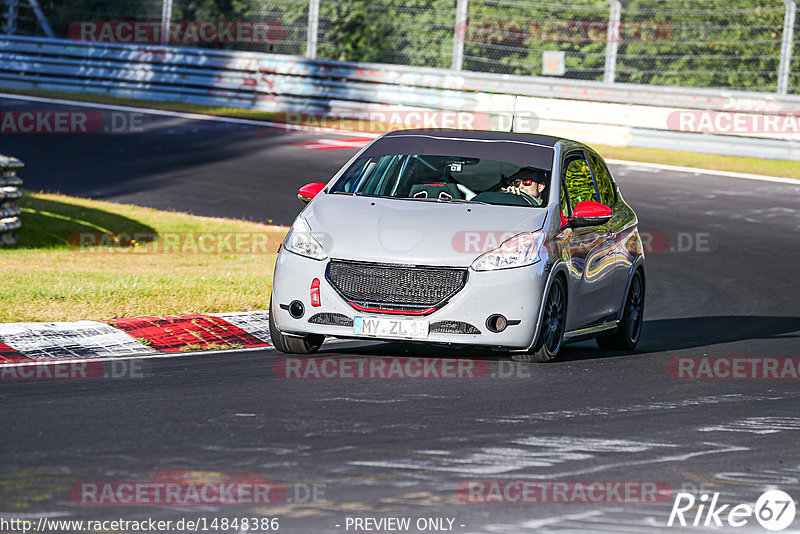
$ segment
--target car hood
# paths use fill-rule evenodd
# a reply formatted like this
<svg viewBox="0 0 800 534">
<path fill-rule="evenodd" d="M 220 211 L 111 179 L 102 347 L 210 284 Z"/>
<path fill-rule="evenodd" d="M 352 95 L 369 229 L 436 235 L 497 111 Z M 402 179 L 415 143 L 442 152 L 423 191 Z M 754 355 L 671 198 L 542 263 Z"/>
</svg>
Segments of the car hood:
<svg viewBox="0 0 800 534">
<path fill-rule="evenodd" d="M 522 207 L 438 202 L 401 199 L 392 199 L 323 193 L 317 196 L 302 213 L 309 224 L 313 233 L 331 258 L 373 262 L 467 267 L 481 254 L 498 246 L 503 240 L 522 232 L 542 229 L 548 209 Z"/>
</svg>

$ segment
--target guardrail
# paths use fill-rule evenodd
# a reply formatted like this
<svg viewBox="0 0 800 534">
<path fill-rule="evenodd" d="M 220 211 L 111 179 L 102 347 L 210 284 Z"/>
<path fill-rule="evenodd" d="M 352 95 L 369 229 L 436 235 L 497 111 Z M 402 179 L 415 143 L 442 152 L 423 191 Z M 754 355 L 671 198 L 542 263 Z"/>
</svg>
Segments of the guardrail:
<svg viewBox="0 0 800 534">
<path fill-rule="evenodd" d="M 22 196 L 20 188 L 22 181 L 16 174 L 25 165 L 17 158 L 0 155 L 0 245 L 12 245 L 16 243 L 16 231 L 21 225 L 20 215 L 21 211 L 15 201 Z"/>
<path fill-rule="evenodd" d="M 580 139 L 584 142 L 672 149 L 795 160 L 800 160 L 800 131 L 765 132 L 754 131 L 736 135 L 726 135 L 677 131 L 669 120 L 677 111 L 698 110 L 796 118 L 800 115 L 800 97 L 737 91 L 659 87 L 466 72 L 382 64 L 350 63 L 248 52 L 141 45 L 108 44 L 26 37 L 4 36 L 0 38 L 0 86 L 94 92 L 141 99 L 182 102 L 275 111 L 346 114 L 397 107 L 486 113 L 506 119 L 502 124 L 510 124 L 513 116 L 515 131 L 534 131 Z"/>
</svg>

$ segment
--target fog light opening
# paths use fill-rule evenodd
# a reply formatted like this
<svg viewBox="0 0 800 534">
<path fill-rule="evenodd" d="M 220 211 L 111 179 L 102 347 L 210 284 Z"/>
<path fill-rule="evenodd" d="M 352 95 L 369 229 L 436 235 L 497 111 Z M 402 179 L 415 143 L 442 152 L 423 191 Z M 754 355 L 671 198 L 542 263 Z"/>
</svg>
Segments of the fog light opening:
<svg viewBox="0 0 800 534">
<path fill-rule="evenodd" d="M 304 306 L 302 302 L 298 300 L 290 302 L 289 308 L 289 312 L 292 317 L 296 319 L 301 318 L 304 314 Z"/>
<path fill-rule="evenodd" d="M 502 332 L 507 327 L 508 322 L 504 316 L 499 314 L 495 314 L 488 317 L 486 323 L 487 328 L 492 332 L 497 333 Z"/>
</svg>

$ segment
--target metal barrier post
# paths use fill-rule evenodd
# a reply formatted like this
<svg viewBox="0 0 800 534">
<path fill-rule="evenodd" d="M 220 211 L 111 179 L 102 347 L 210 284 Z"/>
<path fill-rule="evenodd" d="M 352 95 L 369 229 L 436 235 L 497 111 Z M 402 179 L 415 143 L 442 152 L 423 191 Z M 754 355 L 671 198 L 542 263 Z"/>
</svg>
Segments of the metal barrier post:
<svg viewBox="0 0 800 534">
<path fill-rule="evenodd" d="M 22 196 L 20 189 L 22 181 L 17 175 L 18 170 L 24 166 L 22 162 L 16 158 L 0 155 L 0 246 L 16 244 L 16 230 L 22 225 L 19 216 L 21 212 L 15 201 Z"/>
<path fill-rule="evenodd" d="M 161 38 L 161 44 L 169 44 L 169 33 L 171 21 L 173 2 L 172 0 L 162 0 Z"/>
<path fill-rule="evenodd" d="M 455 23 L 454 30 L 453 51 L 452 62 L 451 66 L 452 70 L 462 70 L 463 64 L 464 42 L 467 37 L 468 27 L 467 29 L 468 4 L 468 0 L 457 0 Z"/>
<path fill-rule="evenodd" d="M 315 59 L 317 54 L 318 35 L 319 25 L 319 16 L 320 0 L 309 0 L 307 36 L 307 40 L 306 57 L 310 59 Z"/>
<path fill-rule="evenodd" d="M 604 73 L 604 83 L 614 83 L 615 77 L 617 54 L 618 46 L 620 35 L 621 9 L 621 4 L 619 0 L 608 0 L 609 8 L 609 16 L 607 34 L 607 43 Z"/>
<path fill-rule="evenodd" d="M 12 35 L 16 33 L 17 22 L 18 6 L 18 0 L 8 0 L 8 8 L 6 14 L 6 25 L 4 29 L 4 33 L 8 35 Z"/>
<path fill-rule="evenodd" d="M 788 88 L 788 83 L 791 66 L 791 61 L 796 4 L 795 0 L 784 0 L 785 9 L 780 60 L 778 78 L 778 84 L 777 93 L 783 95 L 787 94 Z"/>
</svg>

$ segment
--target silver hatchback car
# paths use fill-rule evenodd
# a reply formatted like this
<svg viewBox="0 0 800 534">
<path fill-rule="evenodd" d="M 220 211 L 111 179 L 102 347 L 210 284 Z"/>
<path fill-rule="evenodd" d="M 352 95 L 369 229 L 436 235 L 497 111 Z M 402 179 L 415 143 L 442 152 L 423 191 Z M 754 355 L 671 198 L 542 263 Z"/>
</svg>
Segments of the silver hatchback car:
<svg viewBox="0 0 800 534">
<path fill-rule="evenodd" d="M 270 302 L 270 329 L 273 346 L 286 353 L 314 353 L 326 337 L 411 341 L 455 345 L 477 345 L 515 352 L 538 363 L 555 359 L 564 342 L 595 337 L 601 349 L 633 349 L 640 338 L 645 292 L 645 261 L 635 213 L 625 202 L 604 161 L 596 152 L 581 143 L 549 136 L 483 131 L 435 130 L 403 130 L 383 135 L 357 153 L 327 184 L 312 183 L 300 189 L 298 196 L 308 204 L 296 219 L 279 250 Z"/>
</svg>

